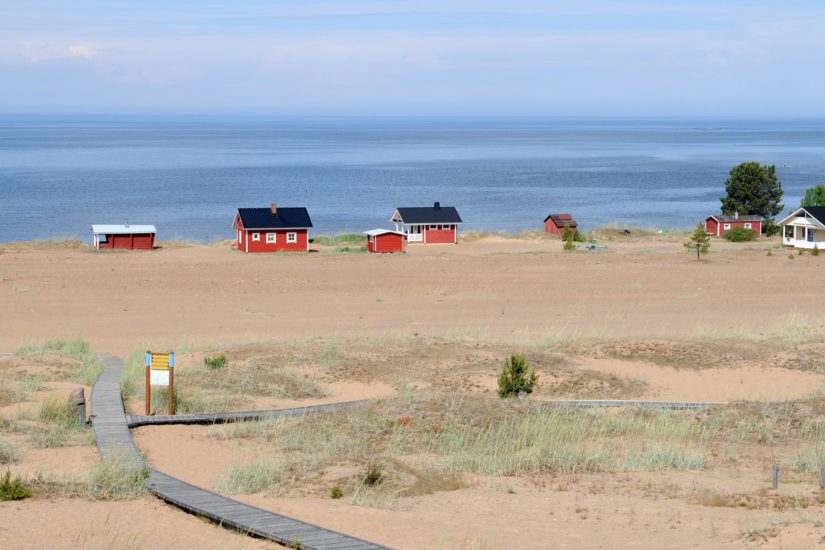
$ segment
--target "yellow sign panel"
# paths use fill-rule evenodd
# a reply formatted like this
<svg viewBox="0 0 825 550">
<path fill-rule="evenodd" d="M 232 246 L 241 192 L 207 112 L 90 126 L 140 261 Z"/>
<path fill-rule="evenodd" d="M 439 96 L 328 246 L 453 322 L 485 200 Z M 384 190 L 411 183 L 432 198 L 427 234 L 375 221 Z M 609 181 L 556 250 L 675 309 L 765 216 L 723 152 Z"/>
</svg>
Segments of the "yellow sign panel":
<svg viewBox="0 0 825 550">
<path fill-rule="evenodd" d="M 148 366 L 153 370 L 165 371 L 174 368 L 174 353 L 157 353 L 147 352 L 146 357 L 146 365 Z"/>
</svg>

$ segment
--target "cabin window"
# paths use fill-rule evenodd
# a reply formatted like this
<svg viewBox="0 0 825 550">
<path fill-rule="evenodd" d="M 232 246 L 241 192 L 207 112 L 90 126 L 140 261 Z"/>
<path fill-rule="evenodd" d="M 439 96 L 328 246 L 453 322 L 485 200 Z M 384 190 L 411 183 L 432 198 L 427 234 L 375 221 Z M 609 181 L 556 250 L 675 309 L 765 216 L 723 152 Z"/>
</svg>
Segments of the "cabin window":
<svg viewBox="0 0 825 550">
<path fill-rule="evenodd" d="M 103 234 L 102 234 L 98 236 L 98 242 L 101 243 L 106 243 L 108 242 L 107 235 Z"/>
<path fill-rule="evenodd" d="M 784 229 L 784 236 L 789 239 L 792 239 L 794 236 L 794 227 L 792 226 L 785 226 Z"/>
<path fill-rule="evenodd" d="M 256 242 L 259 241 L 260 241 L 260 233 L 253 233 L 252 236 L 252 240 Z"/>
<path fill-rule="evenodd" d="M 745 229 L 751 229 L 752 227 L 751 223 L 745 223 L 744 226 Z"/>
<path fill-rule="evenodd" d="M 723 229 L 728 230 L 731 228 L 731 224 L 730 223 L 726 223 L 723 225 Z"/>
<path fill-rule="evenodd" d="M 429 227 L 430 230 L 435 230 L 439 227 L 435 224 L 430 224 Z"/>
<path fill-rule="evenodd" d="M 814 232 L 815 230 L 811 228 L 808 228 L 807 231 L 807 241 L 810 242 L 814 242 Z"/>
<path fill-rule="evenodd" d="M 287 235 L 287 243 L 296 243 L 297 241 L 297 233 L 295 232 L 288 232 Z"/>
<path fill-rule="evenodd" d="M 267 234 L 266 232 L 266 242 L 270 244 L 276 243 L 276 233 L 272 232 L 268 232 Z"/>
</svg>

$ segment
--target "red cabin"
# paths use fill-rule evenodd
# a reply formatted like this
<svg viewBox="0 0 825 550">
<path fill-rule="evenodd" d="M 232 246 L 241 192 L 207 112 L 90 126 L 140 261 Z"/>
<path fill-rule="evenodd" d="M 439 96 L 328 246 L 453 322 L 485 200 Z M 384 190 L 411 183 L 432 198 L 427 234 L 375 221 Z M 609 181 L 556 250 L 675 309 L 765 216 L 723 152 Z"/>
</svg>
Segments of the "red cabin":
<svg viewBox="0 0 825 550">
<path fill-rule="evenodd" d="M 270 252 L 307 252 L 309 248 L 308 232 L 312 225 L 307 209 L 302 207 L 279 207 L 274 203 L 268 208 L 239 208 L 234 219 L 233 226 L 237 230 L 236 241 L 237 249 L 247 253 Z"/>
<path fill-rule="evenodd" d="M 458 240 L 458 226 L 463 223 L 455 207 L 442 207 L 439 202 L 435 202 L 433 207 L 398 207 L 390 220 L 395 224 L 397 231 L 405 235 L 408 243 L 437 244 L 456 244 Z"/>
<path fill-rule="evenodd" d="M 374 229 L 369 231 L 365 231 L 366 239 L 366 247 L 369 253 L 401 253 L 405 252 L 406 244 L 406 236 L 403 232 L 384 229 Z"/>
<path fill-rule="evenodd" d="M 93 244 L 96 249 L 116 249 L 139 250 L 149 250 L 153 249 L 156 232 L 155 225 L 130 225 L 128 223 L 121 225 L 92 225 L 93 239 Z"/>
<path fill-rule="evenodd" d="M 715 236 L 720 237 L 735 227 L 740 227 L 744 229 L 752 229 L 757 235 L 761 235 L 762 231 L 762 217 L 750 215 L 740 216 L 738 213 L 732 216 L 722 215 L 711 216 L 706 219 L 705 228 L 707 233 Z"/>
<path fill-rule="evenodd" d="M 556 214 L 551 214 L 544 219 L 545 232 L 547 233 L 561 236 L 564 232 L 565 226 L 569 227 L 573 231 L 577 230 L 578 226 L 577 222 L 573 218 L 572 214 L 568 213 L 560 213 Z"/>
</svg>

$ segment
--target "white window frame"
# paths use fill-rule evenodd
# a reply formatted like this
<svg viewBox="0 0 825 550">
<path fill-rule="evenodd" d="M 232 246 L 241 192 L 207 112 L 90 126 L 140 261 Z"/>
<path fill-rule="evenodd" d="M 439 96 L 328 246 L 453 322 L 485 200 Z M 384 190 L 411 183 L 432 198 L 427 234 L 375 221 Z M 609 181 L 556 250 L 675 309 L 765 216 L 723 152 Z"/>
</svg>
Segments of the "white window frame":
<svg viewBox="0 0 825 550">
<path fill-rule="evenodd" d="M 287 232 L 286 237 L 286 241 L 287 243 L 292 244 L 297 243 L 297 232 Z"/>
<path fill-rule="evenodd" d="M 726 230 L 730 230 L 731 228 L 731 224 L 729 223 L 724 223 L 723 225 L 723 229 Z"/>
<path fill-rule="evenodd" d="M 258 232 L 253 232 L 252 235 L 252 241 L 255 242 L 259 242 L 260 240 L 260 233 Z"/>
<path fill-rule="evenodd" d="M 747 229 L 752 229 L 752 224 L 750 223 L 744 223 L 744 228 Z"/>
<path fill-rule="evenodd" d="M 238 241 L 239 243 L 242 242 L 243 238 L 242 237 L 242 230 L 238 230 Z"/>
<path fill-rule="evenodd" d="M 437 224 L 429 224 L 429 230 L 437 230 L 438 226 Z"/>
<path fill-rule="evenodd" d="M 269 244 L 275 244 L 276 242 L 276 233 L 274 232 L 267 232 L 266 235 L 266 243 Z"/>
</svg>

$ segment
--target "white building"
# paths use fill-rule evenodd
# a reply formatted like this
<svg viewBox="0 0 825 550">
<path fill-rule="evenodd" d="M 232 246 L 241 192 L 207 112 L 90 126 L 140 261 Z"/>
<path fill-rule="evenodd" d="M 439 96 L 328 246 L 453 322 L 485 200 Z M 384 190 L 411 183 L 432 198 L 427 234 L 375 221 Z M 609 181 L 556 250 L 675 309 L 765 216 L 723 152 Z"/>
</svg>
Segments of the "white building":
<svg viewBox="0 0 825 550">
<path fill-rule="evenodd" d="M 785 246 L 791 246 L 795 248 L 810 249 L 814 248 L 825 249 L 825 206 L 818 206 L 814 207 L 800 207 L 785 218 L 779 221 L 778 225 L 782 228 L 782 241 Z"/>
</svg>

